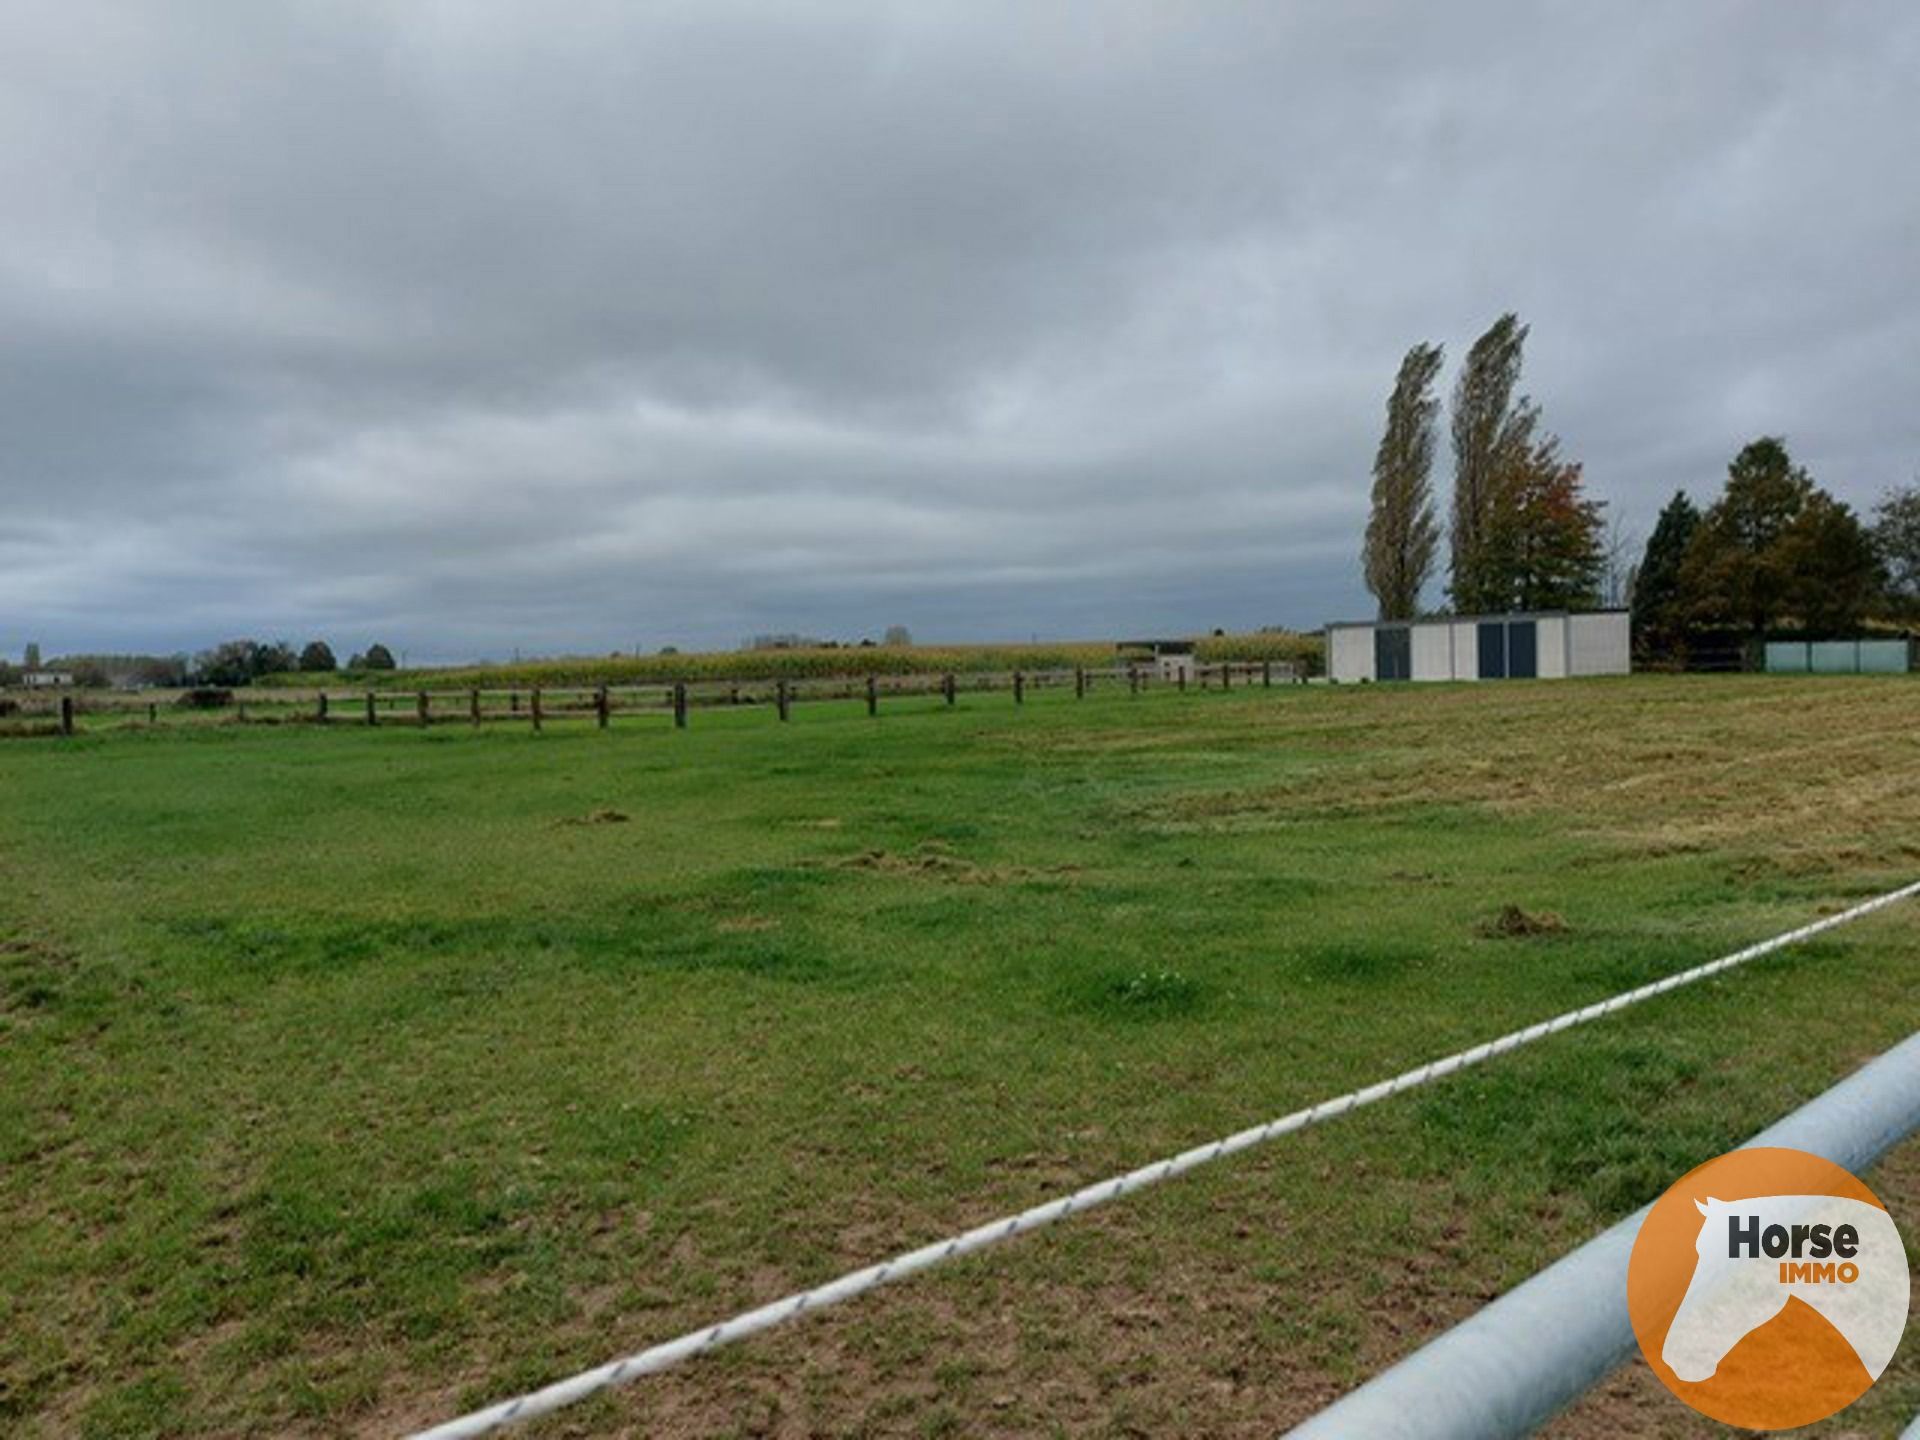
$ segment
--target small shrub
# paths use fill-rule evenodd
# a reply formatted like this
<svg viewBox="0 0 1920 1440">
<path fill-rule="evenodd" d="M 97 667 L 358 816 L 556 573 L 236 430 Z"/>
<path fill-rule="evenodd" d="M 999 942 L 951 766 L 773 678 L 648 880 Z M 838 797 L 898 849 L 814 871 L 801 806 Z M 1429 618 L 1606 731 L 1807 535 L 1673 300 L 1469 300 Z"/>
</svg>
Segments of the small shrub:
<svg viewBox="0 0 1920 1440">
<path fill-rule="evenodd" d="M 230 707 L 234 702 L 234 692 L 229 688 L 202 686 L 185 691 L 176 700 L 176 705 L 183 708 L 208 710 Z"/>
</svg>

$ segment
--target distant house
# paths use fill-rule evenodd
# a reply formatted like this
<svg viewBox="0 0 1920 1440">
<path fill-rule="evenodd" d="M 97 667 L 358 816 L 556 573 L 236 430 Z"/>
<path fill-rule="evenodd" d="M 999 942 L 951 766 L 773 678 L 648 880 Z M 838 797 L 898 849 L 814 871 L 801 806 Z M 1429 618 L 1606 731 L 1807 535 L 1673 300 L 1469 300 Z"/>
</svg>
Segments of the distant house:
<svg viewBox="0 0 1920 1440">
<path fill-rule="evenodd" d="M 1194 641 L 1186 640 L 1156 639 L 1121 641 L 1116 648 L 1123 656 L 1145 652 L 1152 657 L 1158 679 L 1167 682 L 1194 679 L 1196 662 Z"/>
<path fill-rule="evenodd" d="M 75 683 L 74 676 L 71 672 L 38 669 L 21 672 L 21 683 L 24 688 L 59 688 L 70 687 Z"/>
</svg>

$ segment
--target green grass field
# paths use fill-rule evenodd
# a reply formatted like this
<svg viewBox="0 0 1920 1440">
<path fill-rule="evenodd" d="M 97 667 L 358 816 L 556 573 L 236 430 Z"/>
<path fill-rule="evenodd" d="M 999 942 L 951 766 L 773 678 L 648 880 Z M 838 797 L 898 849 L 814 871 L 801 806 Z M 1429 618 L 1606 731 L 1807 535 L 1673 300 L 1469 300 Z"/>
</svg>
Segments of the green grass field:
<svg viewBox="0 0 1920 1440">
<path fill-rule="evenodd" d="M 1895 679 L 1648 678 L 1478 687 L 1301 687 L 1251 692 L 901 701 L 873 721 L 855 704 L 699 713 L 683 734 L 656 716 L 595 729 L 99 728 L 76 739 L 0 742 L 0 1431 L 29 1435 L 388 1434 L 571 1372 L 876 1258 L 1707 958 L 1920 875 L 1920 689 Z M 582 1406 L 539 1434 L 1272 1434 L 1920 1026 L 1920 911 L 1905 908 L 1525 1052 Z M 1914 1334 L 1882 1384 L 1825 1433 L 1891 1434 L 1920 1404 Z M 1912 1242 L 1920 1236 L 1920 1148 L 1909 1143 L 1874 1177 Z M 1709 1434 L 1664 1399 L 1634 1412 L 1639 1434 Z M 1486 933 L 1506 904 L 1565 926 L 1519 939 Z"/>
</svg>

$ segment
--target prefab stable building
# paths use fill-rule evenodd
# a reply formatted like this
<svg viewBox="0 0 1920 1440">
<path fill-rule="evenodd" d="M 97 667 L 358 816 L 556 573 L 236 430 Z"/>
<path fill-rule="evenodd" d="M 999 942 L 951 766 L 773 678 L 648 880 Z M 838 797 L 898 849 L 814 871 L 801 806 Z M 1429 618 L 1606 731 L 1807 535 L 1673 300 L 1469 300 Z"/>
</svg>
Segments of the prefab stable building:
<svg viewBox="0 0 1920 1440">
<path fill-rule="evenodd" d="M 1627 610 L 1589 612 L 1543 612 L 1474 616 L 1442 616 L 1402 622 L 1350 622 L 1329 624 L 1325 631 L 1328 674 L 1333 681 L 1448 680 L 1559 678 L 1630 673 L 1630 628 Z"/>
</svg>

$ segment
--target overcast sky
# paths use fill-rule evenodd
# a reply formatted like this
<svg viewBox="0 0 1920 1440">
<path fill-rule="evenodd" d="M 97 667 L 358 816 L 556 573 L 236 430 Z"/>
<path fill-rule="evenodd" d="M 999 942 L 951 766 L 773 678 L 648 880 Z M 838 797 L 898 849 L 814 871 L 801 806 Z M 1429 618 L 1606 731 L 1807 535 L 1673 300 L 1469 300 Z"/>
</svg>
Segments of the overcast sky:
<svg viewBox="0 0 1920 1440">
<path fill-rule="evenodd" d="M 1709 498 L 1743 440 L 1781 431 L 1818 480 L 1860 508 L 1920 470 L 1920 4 L 1887 3 L 1471 4 L 790 3 L 99 3 L 10 0 L 0 36 L 0 650 L 195 649 L 236 634 L 390 645 L 417 660 L 733 643 L 758 630 L 872 636 L 896 622 L 929 641 L 1302 625 L 1368 612 L 1356 558 L 1386 390 L 1410 342 L 1443 341 L 1450 363 L 1505 308 L 1532 324 L 1525 382 L 1600 495 L 1641 535 L 1676 486 Z"/>
</svg>

